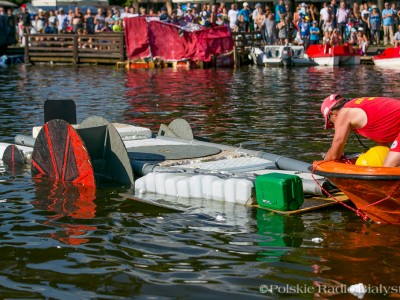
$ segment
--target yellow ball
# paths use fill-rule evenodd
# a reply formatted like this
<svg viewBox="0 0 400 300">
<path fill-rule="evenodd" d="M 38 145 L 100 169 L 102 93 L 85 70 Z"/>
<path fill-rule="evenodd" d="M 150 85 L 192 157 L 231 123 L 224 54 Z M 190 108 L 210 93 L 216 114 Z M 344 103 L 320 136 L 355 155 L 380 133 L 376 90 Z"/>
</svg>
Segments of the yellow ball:
<svg viewBox="0 0 400 300">
<path fill-rule="evenodd" d="M 389 148 L 384 146 L 377 146 L 370 149 L 365 153 L 361 154 L 358 158 L 356 162 L 356 165 L 363 166 L 378 167 L 382 166 L 385 159 L 389 151 Z"/>
</svg>

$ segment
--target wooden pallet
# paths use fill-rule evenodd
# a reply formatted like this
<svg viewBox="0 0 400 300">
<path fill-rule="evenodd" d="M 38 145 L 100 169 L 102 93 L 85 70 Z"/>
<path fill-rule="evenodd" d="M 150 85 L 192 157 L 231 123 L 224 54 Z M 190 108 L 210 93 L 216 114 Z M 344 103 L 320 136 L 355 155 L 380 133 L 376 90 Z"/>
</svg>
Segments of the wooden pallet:
<svg viewBox="0 0 400 300">
<path fill-rule="evenodd" d="M 298 210 L 288 211 L 279 211 L 262 207 L 258 205 L 249 205 L 249 207 L 257 208 L 265 210 L 284 215 L 289 215 L 300 214 L 324 208 L 330 207 L 335 205 L 339 205 L 339 202 L 346 202 L 350 200 L 344 193 L 340 192 L 333 195 L 335 199 L 315 196 L 309 198 L 305 198 L 302 206 Z M 188 211 L 191 207 L 183 205 L 178 205 L 172 201 L 168 201 L 168 197 L 170 199 L 172 198 L 162 195 L 155 195 L 155 197 L 143 197 L 135 195 L 120 193 L 119 195 L 125 198 L 165 209 L 176 212 L 183 212 Z M 163 197 L 161 198 L 155 199 L 158 197 Z"/>
</svg>

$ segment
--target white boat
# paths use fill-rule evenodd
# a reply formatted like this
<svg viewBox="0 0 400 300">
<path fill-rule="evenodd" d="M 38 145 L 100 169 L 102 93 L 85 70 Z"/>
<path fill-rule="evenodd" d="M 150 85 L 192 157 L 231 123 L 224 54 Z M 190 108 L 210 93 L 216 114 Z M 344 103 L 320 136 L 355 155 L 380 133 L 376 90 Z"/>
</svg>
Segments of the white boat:
<svg viewBox="0 0 400 300">
<path fill-rule="evenodd" d="M 251 48 L 250 53 L 251 58 L 256 65 L 263 66 L 292 66 L 296 67 L 301 66 L 309 66 L 314 64 L 314 62 L 308 58 L 307 54 L 305 54 L 304 47 L 302 46 L 287 45 L 283 46 L 267 45 L 262 48 L 256 47 Z"/>
<path fill-rule="evenodd" d="M 322 66 L 356 65 L 360 65 L 360 55 L 358 52 L 354 51 L 352 47 L 348 45 L 331 46 L 329 45 L 310 45 L 307 49 L 306 53 L 311 60 L 316 64 Z"/>
<path fill-rule="evenodd" d="M 390 47 L 386 49 L 380 54 L 378 54 L 373 57 L 373 61 L 376 66 L 383 67 L 396 68 L 400 68 L 400 47 Z"/>
</svg>

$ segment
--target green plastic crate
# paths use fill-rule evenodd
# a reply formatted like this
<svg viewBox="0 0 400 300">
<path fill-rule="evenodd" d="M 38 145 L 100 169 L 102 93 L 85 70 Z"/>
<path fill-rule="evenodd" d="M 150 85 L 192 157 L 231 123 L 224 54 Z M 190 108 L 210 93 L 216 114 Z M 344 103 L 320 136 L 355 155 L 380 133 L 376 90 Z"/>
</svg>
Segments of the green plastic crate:
<svg viewBox="0 0 400 300">
<path fill-rule="evenodd" d="M 270 173 L 256 177 L 255 183 L 256 197 L 258 205 L 262 207 L 268 208 L 281 211 L 296 210 L 300 208 L 304 201 L 304 196 L 302 184 L 300 177 L 293 175 L 277 173 Z"/>
</svg>

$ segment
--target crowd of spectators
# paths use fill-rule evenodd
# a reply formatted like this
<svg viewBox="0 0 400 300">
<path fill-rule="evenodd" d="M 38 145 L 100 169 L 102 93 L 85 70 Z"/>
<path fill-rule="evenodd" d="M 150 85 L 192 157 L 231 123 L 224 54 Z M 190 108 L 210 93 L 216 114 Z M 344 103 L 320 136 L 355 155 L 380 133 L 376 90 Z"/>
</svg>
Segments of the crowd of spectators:
<svg viewBox="0 0 400 300">
<path fill-rule="evenodd" d="M 323 3 L 321 8 L 317 8 L 315 4 L 299 3 L 295 9 L 291 9 L 290 5 L 282 0 L 278 3 L 275 7 L 263 6 L 258 2 L 252 10 L 247 2 L 243 2 L 243 7 L 239 12 L 234 4 L 228 12 L 230 28 L 235 31 L 248 32 L 255 30 L 259 30 L 266 44 L 278 44 L 283 45 L 289 43 L 301 45 L 307 48 L 310 44 L 337 45 L 347 43 L 355 48 L 365 55 L 368 45 L 372 44 L 391 45 L 398 46 L 400 39 L 400 29 L 399 25 L 400 13 L 395 2 L 391 3 L 386 2 L 382 11 L 373 2 L 354 2 L 349 7 L 344 0 L 339 3 L 335 0 Z"/>
<path fill-rule="evenodd" d="M 41 33 L 82 33 L 93 34 L 103 32 L 123 32 L 125 18 L 141 16 L 157 17 L 162 21 L 182 26 L 189 24 L 196 24 L 208 27 L 217 26 L 228 26 L 232 32 L 244 32 L 259 31 L 265 43 L 272 45 L 282 45 L 290 43 L 301 45 L 307 47 L 311 44 L 324 44 L 335 45 L 346 43 L 358 48 L 364 54 L 369 44 L 398 45 L 400 40 L 400 31 L 396 32 L 399 27 L 400 12 L 395 3 L 386 2 L 384 7 L 381 11 L 373 2 L 352 3 L 350 8 L 344 0 L 339 3 L 335 0 L 323 3 L 319 8 L 313 3 L 298 3 L 297 7 L 293 8 L 282 0 L 274 6 L 266 5 L 257 2 L 252 9 L 248 2 L 231 4 L 229 10 L 222 1 L 219 5 L 203 4 L 177 4 L 169 14 L 164 6 L 158 12 L 153 9 L 147 10 L 141 6 L 137 12 L 134 7 L 127 6 L 120 10 L 114 7 L 110 9 L 99 8 L 95 14 L 89 9 L 83 13 L 79 7 L 66 11 L 62 8 L 46 11 L 39 9 L 37 14 L 32 14 L 23 5 L 22 12 L 17 18 L 15 24 L 21 42 L 24 33 L 34 34 Z M 5 12 L 1 9 L 0 14 Z"/>
</svg>

